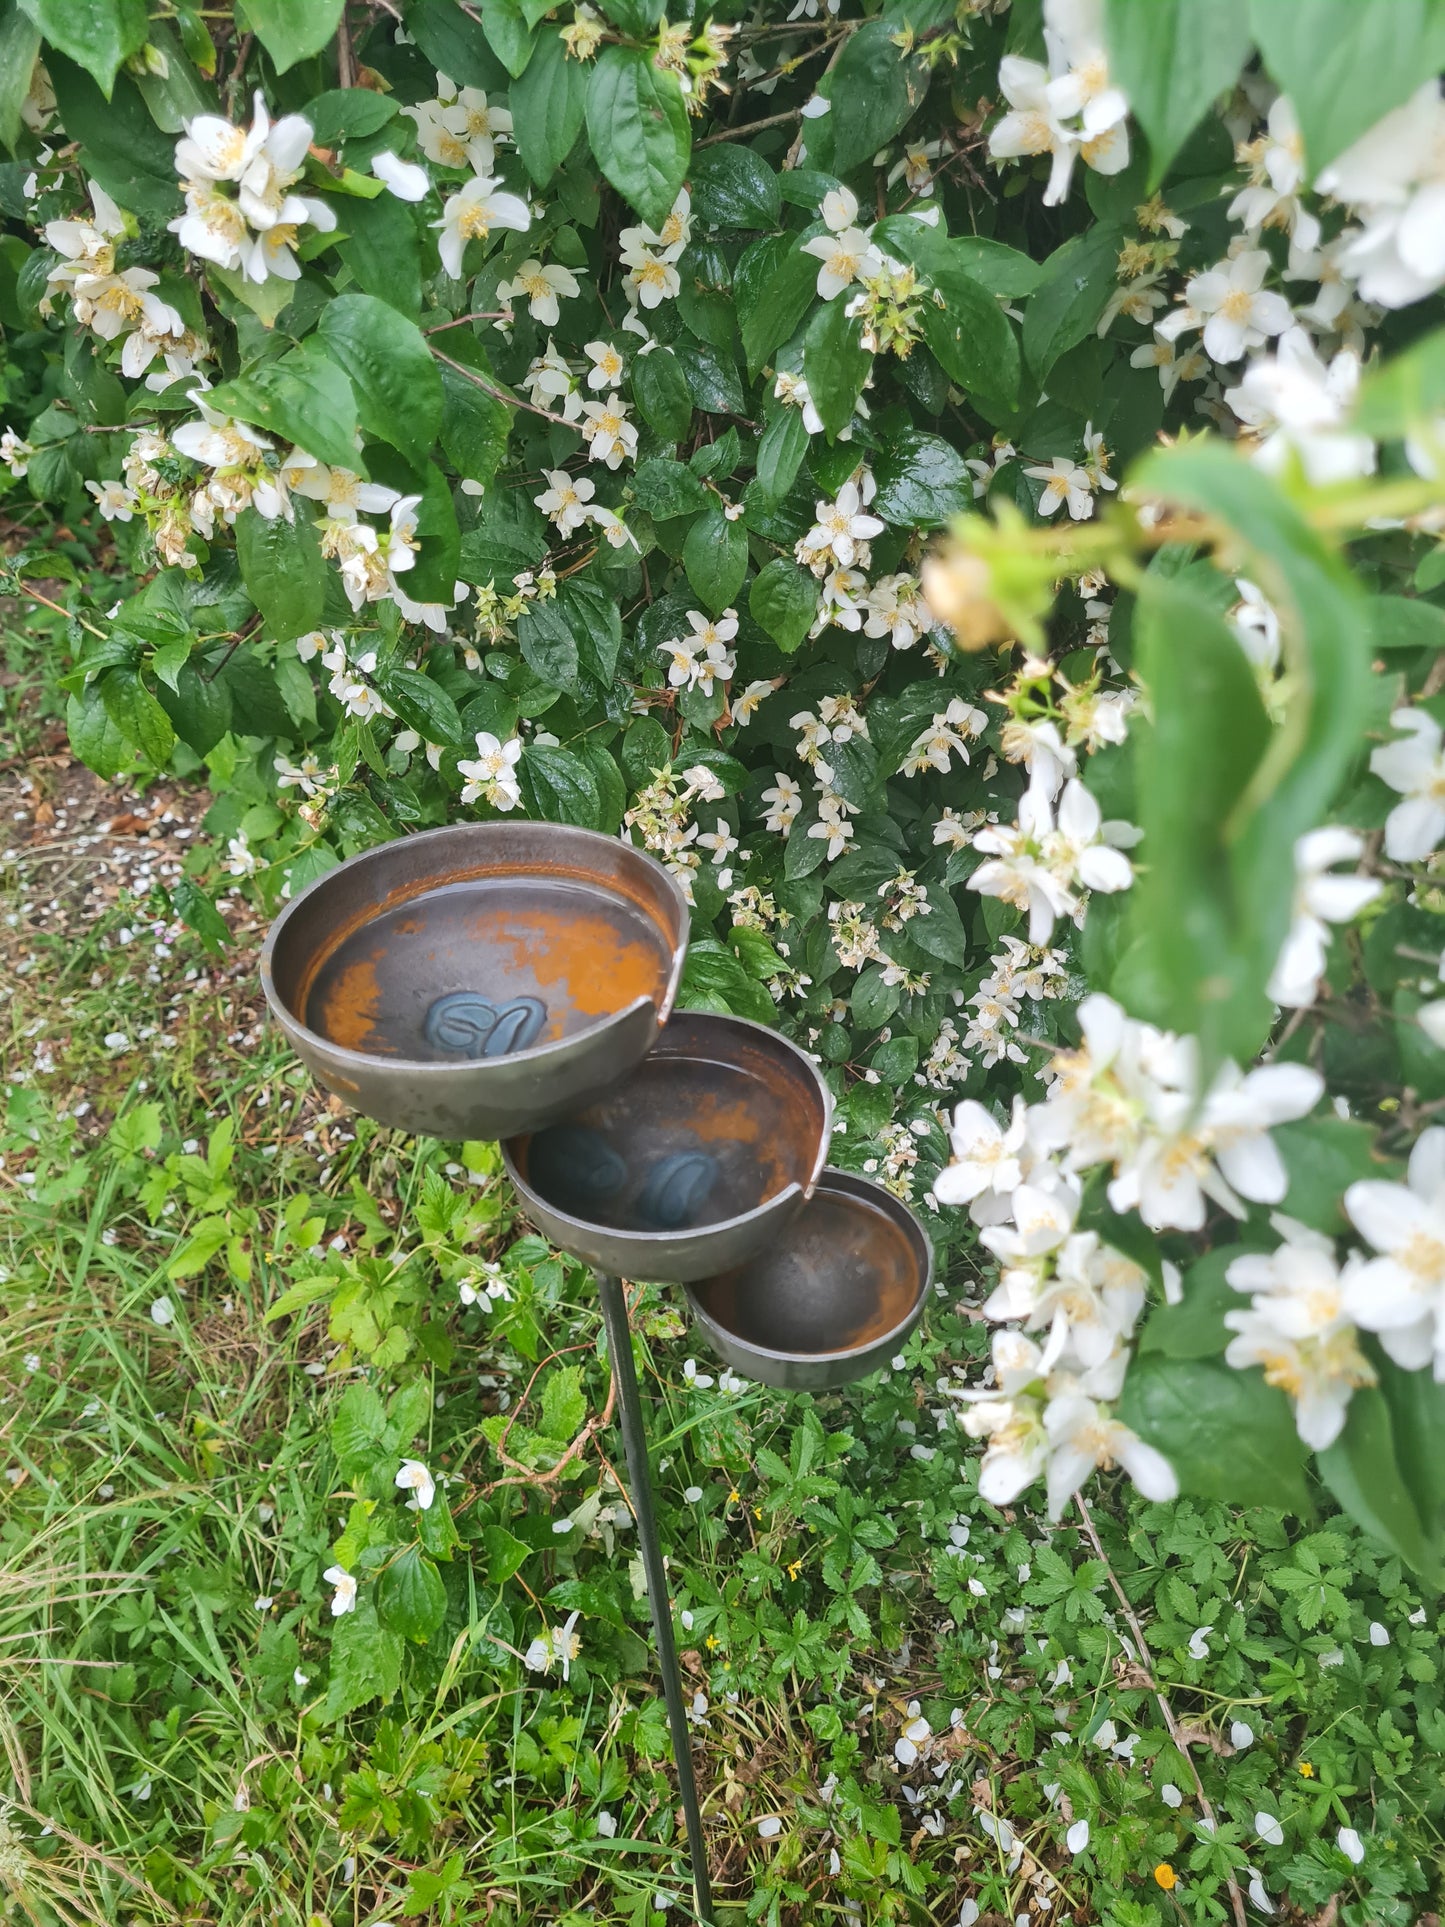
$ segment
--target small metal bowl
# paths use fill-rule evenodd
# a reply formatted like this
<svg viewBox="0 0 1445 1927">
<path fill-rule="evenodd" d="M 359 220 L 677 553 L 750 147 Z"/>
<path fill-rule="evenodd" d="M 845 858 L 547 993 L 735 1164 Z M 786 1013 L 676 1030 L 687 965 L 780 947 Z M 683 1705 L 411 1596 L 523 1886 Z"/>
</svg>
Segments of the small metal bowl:
<svg viewBox="0 0 1445 1927">
<path fill-rule="evenodd" d="M 655 859 L 618 840 L 562 824 L 495 822 L 457 825 L 400 839 L 365 852 L 319 878 L 282 912 L 269 933 L 261 958 L 262 983 L 272 1012 L 293 1047 L 324 1086 L 364 1113 L 396 1129 L 451 1138 L 492 1139 L 532 1129 L 566 1115 L 625 1076 L 653 1045 L 675 1001 L 686 949 L 689 911 L 681 887 Z"/>
<path fill-rule="evenodd" d="M 828 1167 L 809 1201 L 754 1258 L 686 1288 L 691 1311 L 713 1350 L 724 1362 L 748 1378 L 783 1389 L 820 1390 L 862 1379 L 887 1364 L 921 1319 L 932 1273 L 932 1248 L 915 1214 L 887 1190 L 860 1177 Z"/>
<path fill-rule="evenodd" d="M 501 1146 L 507 1170 L 530 1216 L 555 1244 L 608 1273 L 631 1279 L 678 1282 L 705 1277 L 744 1260 L 763 1247 L 810 1197 L 827 1154 L 831 1098 L 813 1061 L 775 1030 L 732 1016 L 684 1011 L 673 1013 L 652 1052 L 616 1087 L 545 1131 L 515 1137 Z"/>
</svg>

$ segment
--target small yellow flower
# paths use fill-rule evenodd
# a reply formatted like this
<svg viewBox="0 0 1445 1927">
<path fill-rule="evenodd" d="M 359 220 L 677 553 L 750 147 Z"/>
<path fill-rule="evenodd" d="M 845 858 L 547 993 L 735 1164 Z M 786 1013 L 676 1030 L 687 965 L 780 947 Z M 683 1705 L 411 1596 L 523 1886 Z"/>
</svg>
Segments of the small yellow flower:
<svg viewBox="0 0 1445 1927">
<path fill-rule="evenodd" d="M 788 1563 L 786 1570 L 790 1579 L 796 1581 L 802 1568 L 802 1560 L 800 1559 Z"/>
<path fill-rule="evenodd" d="M 755 1518 L 761 1521 L 763 1515 L 760 1507 L 754 1506 L 753 1510 Z"/>
<path fill-rule="evenodd" d="M 741 1499 L 739 1491 L 735 1487 L 729 1491 L 727 1502 L 729 1504 L 734 1504 L 741 1503 Z"/>
<path fill-rule="evenodd" d="M 715 1635 L 707 1634 L 705 1641 L 706 1646 L 711 1650 L 716 1650 L 721 1643 Z"/>
<path fill-rule="evenodd" d="M 1312 1763 L 1305 1761 L 1299 1763 L 1298 1770 L 1301 1776 L 1307 1778 L 1314 1778 L 1314 1769 Z"/>
<path fill-rule="evenodd" d="M 1172 1891 L 1177 1883 L 1177 1878 L 1174 1868 L 1167 1862 L 1161 1862 L 1153 1869 L 1153 1877 L 1160 1888 L 1166 1891 Z"/>
</svg>

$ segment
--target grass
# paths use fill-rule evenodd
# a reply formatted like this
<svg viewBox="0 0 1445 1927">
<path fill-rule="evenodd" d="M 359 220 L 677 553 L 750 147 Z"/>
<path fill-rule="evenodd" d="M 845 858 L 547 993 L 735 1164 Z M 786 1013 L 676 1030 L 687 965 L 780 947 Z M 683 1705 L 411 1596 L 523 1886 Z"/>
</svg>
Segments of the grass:
<svg viewBox="0 0 1445 1927">
<path fill-rule="evenodd" d="M 239 896 L 228 905 L 234 946 L 217 959 L 168 916 L 167 867 L 202 863 L 204 796 L 175 782 L 117 795 L 69 763 L 12 687 L 12 737 L 31 753 L 0 778 L 6 862 L 0 1024 L 6 1079 L 0 1134 L 0 1731 L 9 1783 L 0 1834 L 0 1902 L 19 1920 L 370 1925 L 399 1920 L 655 1924 L 688 1917 L 681 1831 L 607 1403 L 608 1379 L 588 1277 L 525 1233 L 488 1151 L 395 1138 L 323 1099 L 264 1022 L 253 968 L 258 924 Z M 1340 1521 L 1139 1505 L 1107 1482 L 1093 1504 L 1099 1537 L 977 1500 L 974 1459 L 935 1388 L 977 1366 L 987 1342 L 964 1276 L 951 1278 L 900 1371 L 823 1401 L 694 1386 L 682 1370 L 694 1344 L 667 1293 L 637 1299 L 664 1527 L 698 1717 L 697 1754 L 717 1889 L 731 1919 L 800 1923 L 1229 1920 L 1256 1869 L 1290 1921 L 1402 1923 L 1418 1917 L 1439 1861 L 1442 1794 L 1429 1760 L 1444 1742 L 1433 1623 L 1402 1573 Z M 362 1385 L 428 1391 L 408 1448 L 443 1475 L 462 1542 L 444 1568 L 447 1614 L 434 1638 L 408 1645 L 393 1692 L 341 1694 L 324 1571 L 340 1538 L 412 1530 L 395 1492 L 343 1473 L 346 1399 Z M 517 1663 L 533 1636 L 577 1610 L 583 1647 L 568 1682 Z M 505 1262 L 513 1298 L 490 1315 L 460 1307 L 456 1284 L 488 1256 Z M 1372 1838 L 1363 1874 L 1332 1843 L 1345 1819 Z M 1131 1635 L 1116 1583 L 1147 1629 L 1149 1655 Z M 1258 1838 L 1259 1810 L 1280 1815 L 1284 1845 Z M 1163 1689 L 1187 1750 L 1171 1743 L 1154 1687 Z M 1064 1832 L 1090 1817 L 1090 1846 L 1071 1855 Z"/>
</svg>

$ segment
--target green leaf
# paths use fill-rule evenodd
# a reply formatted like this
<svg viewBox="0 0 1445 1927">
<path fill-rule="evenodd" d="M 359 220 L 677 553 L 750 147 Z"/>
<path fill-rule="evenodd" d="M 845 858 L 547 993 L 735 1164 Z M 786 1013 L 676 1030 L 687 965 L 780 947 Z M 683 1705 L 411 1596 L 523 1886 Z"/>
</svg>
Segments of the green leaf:
<svg viewBox="0 0 1445 1927">
<path fill-rule="evenodd" d="M 1305 1452 L 1297 1434 L 1290 1402 L 1283 1393 L 1267 1385 L 1259 1371 L 1236 1371 L 1217 1362 L 1150 1355 L 1137 1358 L 1129 1371 L 1118 1406 L 1119 1417 L 1170 1461 L 1184 1491 L 1237 1506 L 1266 1505 L 1306 1515 L 1311 1508 L 1303 1474 Z"/>
<path fill-rule="evenodd" d="M 1381 1392 L 1389 1408 L 1396 1459 L 1437 1561 L 1445 1556 L 1445 1388 L 1426 1370 L 1406 1372 L 1380 1353 L 1377 1362 Z"/>
<path fill-rule="evenodd" d="M 1363 1122 L 1321 1115 L 1275 1126 L 1270 1133 L 1288 1171 L 1289 1188 L 1279 1208 L 1288 1215 L 1331 1236 L 1346 1235 L 1349 1227 L 1340 1202 L 1350 1183 L 1394 1177 L 1394 1169 L 1376 1154 L 1374 1129 Z"/>
<path fill-rule="evenodd" d="M 299 62 L 321 52 L 333 39 L 340 21 L 344 0 L 245 0 L 245 10 L 248 23 L 268 53 L 277 72 L 281 74 Z"/>
<path fill-rule="evenodd" d="M 13 151 L 22 131 L 21 109 L 28 93 L 36 59 L 40 48 L 40 33 L 34 22 L 15 0 L 5 0 L 0 7 L 0 142 Z"/>
<path fill-rule="evenodd" d="M 781 501 L 791 488 L 807 451 L 808 437 L 800 408 L 784 407 L 769 421 L 759 442 L 756 468 L 757 484 L 772 501 Z"/>
<path fill-rule="evenodd" d="M 706 412 L 745 415 L 748 405 L 732 357 L 709 343 L 680 340 L 674 349 L 693 403 Z"/>
<path fill-rule="evenodd" d="M 85 765 L 104 780 L 109 780 L 131 765 L 134 753 L 130 742 L 113 718 L 102 696 L 99 680 L 92 680 L 79 695 L 70 695 L 66 715 L 68 737 L 73 751 Z"/>
<path fill-rule="evenodd" d="M 734 273 L 733 294 L 749 378 L 755 377 L 773 350 L 790 338 L 811 308 L 815 299 L 819 264 L 814 257 L 802 251 L 793 235 L 776 235 L 763 238 L 743 254 Z"/>
<path fill-rule="evenodd" d="M 594 158 L 608 182 L 636 208 L 644 221 L 656 229 L 666 220 L 685 178 L 692 146 L 686 107 L 676 76 L 658 70 L 644 51 L 631 47 L 607 46 L 601 53 L 589 79 L 586 104 L 587 125 Z"/>
<path fill-rule="evenodd" d="M 364 293 L 333 296 L 323 309 L 316 333 L 350 381 L 362 429 L 394 446 L 418 469 L 425 463 L 440 431 L 444 406 L 441 376 L 419 328 L 382 300 Z"/>
<path fill-rule="evenodd" d="M 610 688 L 614 680 L 622 644 L 621 617 L 614 596 L 598 583 L 584 576 L 570 578 L 560 586 L 559 598 L 569 628 L 578 642 L 579 657 L 583 668 L 604 688 Z"/>
<path fill-rule="evenodd" d="M 867 21 L 846 42 L 831 71 L 819 84 L 818 91 L 833 103 L 827 122 L 832 132 L 834 169 L 841 176 L 868 160 L 900 132 L 923 101 L 928 89 L 929 69 L 922 59 L 901 53 L 895 39 L 897 23 L 887 18 Z"/>
<path fill-rule="evenodd" d="M 152 767 L 159 769 L 168 761 L 176 739 L 169 717 L 135 670 L 118 667 L 107 671 L 100 681 L 101 696 L 112 719 L 125 737 Z"/>
<path fill-rule="evenodd" d="M 589 72 L 583 63 L 567 58 L 559 30 L 549 27 L 542 29 L 524 73 L 512 82 L 509 92 L 515 142 L 524 164 L 537 187 L 545 187 L 573 148 L 583 125 Z"/>
<path fill-rule="evenodd" d="M 532 1548 L 501 1525 L 489 1525 L 483 1529 L 482 1540 L 486 1564 L 486 1580 L 489 1585 L 499 1587 L 519 1569 L 531 1554 Z"/>
<path fill-rule="evenodd" d="M 632 391 L 639 411 L 645 420 L 664 441 L 675 444 L 685 436 L 691 424 L 693 412 L 692 400 L 680 364 L 669 348 L 659 348 L 634 360 L 631 372 Z"/>
<path fill-rule="evenodd" d="M 686 464 L 669 457 L 654 457 L 640 464 L 633 478 L 633 494 L 638 506 L 656 520 L 665 520 L 699 511 L 706 506 L 711 498 L 696 475 Z"/>
<path fill-rule="evenodd" d="M 746 576 L 749 555 L 746 531 L 741 520 L 730 520 L 714 497 L 702 515 L 689 528 L 683 548 L 683 561 L 688 580 L 708 610 L 715 615 L 732 604 Z"/>
<path fill-rule="evenodd" d="M 519 647 L 524 660 L 539 678 L 552 687 L 571 692 L 576 690 L 579 665 L 578 646 L 563 612 L 556 601 L 537 598 L 528 602 L 517 623 L 516 631 Z"/>
<path fill-rule="evenodd" d="M 379 1572 L 376 1584 L 376 1610 L 381 1625 L 395 1633 L 424 1642 L 441 1626 L 446 1614 L 446 1590 L 437 1566 L 416 1545 L 407 1547 Z"/>
<path fill-rule="evenodd" d="M 342 208 L 333 196 L 344 237 L 334 242 L 340 257 L 361 290 L 379 298 L 407 316 L 418 316 L 421 305 L 421 249 L 416 216 L 412 207 L 387 193 L 372 200 L 350 200 Z"/>
<path fill-rule="evenodd" d="M 320 461 L 359 472 L 363 466 L 357 447 L 357 409 L 352 387 L 345 374 L 318 344 L 304 343 L 278 358 L 216 387 L 207 398 L 215 409 L 269 432 L 316 456 Z"/>
<path fill-rule="evenodd" d="M 1377 439 L 1399 439 L 1415 430 L 1438 435 L 1435 419 L 1445 407 L 1445 329 L 1436 329 L 1399 354 L 1391 355 L 1363 377 L 1352 425 Z"/>
<path fill-rule="evenodd" d="M 175 885 L 171 894 L 174 909 L 186 926 L 198 935 L 205 949 L 212 955 L 219 955 L 232 941 L 231 931 L 207 892 L 189 878 L 182 878 Z"/>
<path fill-rule="evenodd" d="M 581 1370 L 575 1366 L 563 1366 L 549 1373 L 543 1388 L 538 1430 L 543 1437 L 560 1442 L 568 1442 L 579 1432 L 585 1419 L 587 1407 L 581 1381 Z"/>
<path fill-rule="evenodd" d="M 1138 1352 L 1141 1357 L 1155 1352 L 1171 1359 L 1203 1359 L 1218 1360 L 1233 1334 L 1223 1323 L 1225 1312 L 1247 1308 L 1248 1298 L 1227 1284 L 1226 1269 L 1242 1255 L 1246 1247 L 1231 1244 L 1211 1251 L 1189 1268 L 1182 1281 L 1182 1299 L 1177 1305 L 1159 1304 L 1149 1314 L 1140 1333 Z"/>
<path fill-rule="evenodd" d="M 1008 319 L 996 298 L 966 271 L 954 270 L 930 277 L 944 300 L 943 307 L 926 300 L 922 312 L 923 333 L 927 345 L 947 374 L 967 392 L 998 409 L 1011 410 L 1017 401 L 1020 372 L 1019 346 Z"/>
<path fill-rule="evenodd" d="M 206 756 L 231 726 L 233 708 L 231 686 L 212 671 L 203 673 L 194 663 L 189 662 L 181 668 L 174 691 L 163 687 L 157 693 L 179 739 L 198 755 Z"/>
<path fill-rule="evenodd" d="M 49 49 L 45 62 L 56 94 L 59 120 L 69 140 L 81 143 L 79 162 L 85 174 L 98 182 L 120 206 L 142 216 L 167 219 L 180 210 L 181 198 L 174 163 L 175 142 L 157 127 L 133 82 L 124 74 L 117 76 L 109 99 L 82 69 Z M 55 0 L 55 4 L 69 7 L 72 0 Z"/>
<path fill-rule="evenodd" d="M 754 580 L 749 593 L 749 612 L 786 655 L 795 652 L 807 635 L 817 611 L 819 592 L 815 577 L 788 558 L 778 557 L 767 564 Z"/>
<path fill-rule="evenodd" d="M 1431 0 L 1390 0 L 1386 8 L 1350 0 L 1251 0 L 1251 24 L 1269 72 L 1295 105 L 1311 173 L 1316 173 L 1419 88 L 1422 78 L 1437 72 L 1445 53 L 1445 17 Z"/>
<path fill-rule="evenodd" d="M 406 11 L 406 28 L 433 67 L 460 86 L 469 86 L 491 91 L 508 87 L 508 75 L 489 46 L 473 7 L 464 11 L 455 0 L 417 0 Z"/>
<path fill-rule="evenodd" d="M 427 1553 L 438 1559 L 449 1559 L 454 1548 L 460 1541 L 445 1494 L 438 1488 L 429 1508 L 416 1514 L 417 1526 L 422 1545 Z"/>
<path fill-rule="evenodd" d="M 144 47 L 149 33 L 145 0 L 19 0 L 22 7 L 49 44 L 90 74 L 108 98 L 120 64 Z"/>
<path fill-rule="evenodd" d="M 764 159 L 753 150 L 728 140 L 699 150 L 691 162 L 690 179 L 694 218 L 716 226 L 744 229 L 771 228 L 776 225 L 782 208 L 777 175 Z"/>
<path fill-rule="evenodd" d="M 1042 384 L 1057 360 L 1093 332 L 1114 285 L 1121 235 L 1116 228 L 1098 224 L 1064 242 L 1044 263 L 1039 284 L 1029 299 L 1022 331 L 1023 355 L 1037 381 Z"/>
<path fill-rule="evenodd" d="M 312 123 L 314 144 L 330 148 L 346 138 L 364 138 L 377 132 L 396 116 L 398 109 L 396 101 L 360 87 L 328 90 L 306 104 L 304 115 Z"/>
<path fill-rule="evenodd" d="M 973 500 L 973 478 L 963 459 L 949 443 L 938 437 L 911 430 L 889 439 L 873 463 L 877 492 L 869 508 L 886 521 L 905 527 L 937 527 L 971 508 Z"/>
<path fill-rule="evenodd" d="M 403 667 L 395 667 L 379 680 L 379 689 L 404 723 L 419 733 L 426 742 L 437 744 L 459 744 L 466 738 L 455 702 L 435 681 L 423 673 Z"/>
<path fill-rule="evenodd" d="M 1203 8 L 1189 0 L 1106 0 L 1104 24 L 1111 78 L 1125 91 L 1132 111 L 1150 139 L 1150 190 L 1158 186 L 1175 156 L 1218 95 L 1234 85 L 1252 47 L 1249 0 L 1211 0 Z"/>
<path fill-rule="evenodd" d="M 530 815 L 546 820 L 572 823 L 585 828 L 598 828 L 601 819 L 602 801 L 597 780 L 586 763 L 571 750 L 532 742 L 524 749 L 519 769 Z"/>
<path fill-rule="evenodd" d="M 514 412 L 507 405 L 443 364 L 441 371 L 443 400 L 440 436 L 442 447 L 460 477 L 490 484 L 505 455 Z"/>
<path fill-rule="evenodd" d="M 380 1624 L 369 1589 L 359 1597 L 352 1611 L 335 1620 L 330 1643 L 326 1719 L 337 1722 L 374 1698 L 391 1700 L 400 1685 L 403 1639 Z"/>
<path fill-rule="evenodd" d="M 1414 649 L 1426 648 L 1436 650 L 1445 648 L 1445 611 L 1433 604 L 1416 598 L 1399 595 L 1370 596 L 1367 606 L 1372 646 L 1375 650 Z"/>
<path fill-rule="evenodd" d="M 1139 671 L 1151 692 L 1156 723 L 1136 749 L 1139 820 L 1149 844 L 1150 862 L 1132 891 L 1133 924 L 1161 991 L 1155 1020 L 1202 1038 L 1211 1069 L 1221 1055 L 1249 1056 L 1268 1025 L 1273 1010 L 1263 992 L 1268 970 L 1251 972 L 1250 920 L 1255 906 L 1241 902 L 1226 828 L 1265 752 L 1270 730 L 1250 666 L 1231 627 L 1189 588 L 1150 572 L 1141 585 L 1134 626 Z"/>
<path fill-rule="evenodd" d="M 652 780 L 655 772 L 667 766 L 672 760 L 671 742 L 666 731 L 654 717 L 642 717 L 630 725 L 623 739 L 620 754 L 621 767 L 629 787 L 634 792 L 647 786 Z"/>
<path fill-rule="evenodd" d="M 860 321 L 848 318 L 846 301 L 841 297 L 819 306 L 808 326 L 804 342 L 804 373 L 814 405 L 831 442 L 848 426 L 872 365 L 872 357 L 862 345 Z"/>
<path fill-rule="evenodd" d="M 436 602 L 451 605 L 460 565 L 460 537 L 450 483 L 438 465 L 427 461 L 419 475 L 421 501 L 417 507 L 416 537 L 419 547 L 412 569 L 405 574 L 404 590 L 415 602 Z M 413 487 L 407 493 L 419 492 Z"/>
<path fill-rule="evenodd" d="M 529 64 L 532 52 L 531 33 L 519 0 L 479 0 L 483 30 L 492 49 L 512 78 L 521 76 Z"/>
<path fill-rule="evenodd" d="M 1389 1405 L 1378 1387 L 1356 1389 L 1349 1403 L 1344 1430 L 1334 1444 L 1316 1455 L 1320 1475 L 1337 1500 L 1365 1531 L 1400 1557 L 1417 1574 L 1438 1587 L 1441 1578 L 1439 1553 L 1428 1546 L 1418 1513 L 1398 1463 Z"/>
<path fill-rule="evenodd" d="M 267 520 L 249 506 L 236 520 L 236 553 L 246 591 L 261 613 L 269 638 L 289 641 L 321 626 L 328 571 L 321 550 L 319 535 L 308 514 L 298 512 L 290 524 L 279 516 Z"/>
</svg>

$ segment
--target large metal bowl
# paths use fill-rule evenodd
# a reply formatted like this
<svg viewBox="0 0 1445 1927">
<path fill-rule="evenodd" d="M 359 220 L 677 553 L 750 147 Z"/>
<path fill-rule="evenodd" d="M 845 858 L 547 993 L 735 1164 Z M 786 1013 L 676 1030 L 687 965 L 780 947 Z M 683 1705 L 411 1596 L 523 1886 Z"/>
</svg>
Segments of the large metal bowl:
<svg viewBox="0 0 1445 1927">
<path fill-rule="evenodd" d="M 865 1378 L 888 1363 L 921 1319 L 932 1275 L 932 1248 L 916 1216 L 891 1193 L 865 1179 L 831 1168 L 824 1171 L 810 1200 L 751 1259 L 687 1287 L 690 1311 L 720 1359 L 746 1377 L 784 1389 L 821 1390 Z"/>
<path fill-rule="evenodd" d="M 705 1277 L 747 1258 L 773 1238 L 811 1194 L 826 1157 L 831 1115 L 830 1095 L 812 1060 L 775 1030 L 732 1016 L 684 1011 L 672 1015 L 651 1053 L 618 1085 L 548 1129 L 511 1139 L 502 1146 L 505 1164 L 530 1216 L 555 1244 L 607 1272 L 630 1279 L 677 1282 Z"/>
<path fill-rule="evenodd" d="M 491 1139 L 528 1131 L 570 1113 L 626 1076 L 652 1047 L 676 1000 L 687 943 L 688 908 L 679 884 L 655 859 L 618 840 L 562 824 L 495 822 L 457 825 L 400 839 L 361 854 L 321 877 L 285 908 L 272 927 L 261 957 L 262 982 L 272 1013 L 295 1049 L 323 1085 L 363 1113 L 397 1129 L 451 1138 Z"/>
</svg>

